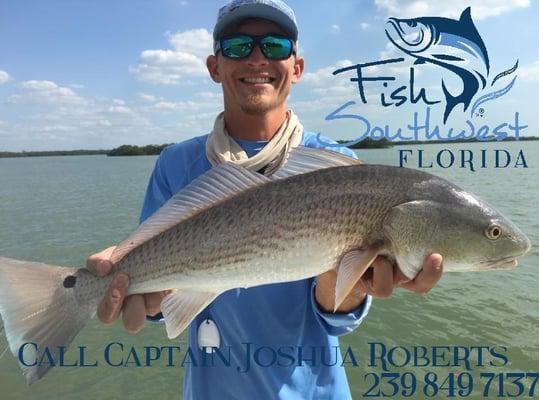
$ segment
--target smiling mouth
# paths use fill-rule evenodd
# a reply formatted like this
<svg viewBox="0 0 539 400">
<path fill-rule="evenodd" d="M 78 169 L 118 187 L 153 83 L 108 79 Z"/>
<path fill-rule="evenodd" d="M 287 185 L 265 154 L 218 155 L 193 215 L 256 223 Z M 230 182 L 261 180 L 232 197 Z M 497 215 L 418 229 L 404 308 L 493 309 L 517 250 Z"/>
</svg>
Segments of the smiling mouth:
<svg viewBox="0 0 539 400">
<path fill-rule="evenodd" d="M 251 78 L 240 78 L 240 81 L 244 83 L 251 84 L 266 84 L 271 83 L 276 80 L 274 79 L 276 78 L 266 77 L 253 77 Z"/>
</svg>

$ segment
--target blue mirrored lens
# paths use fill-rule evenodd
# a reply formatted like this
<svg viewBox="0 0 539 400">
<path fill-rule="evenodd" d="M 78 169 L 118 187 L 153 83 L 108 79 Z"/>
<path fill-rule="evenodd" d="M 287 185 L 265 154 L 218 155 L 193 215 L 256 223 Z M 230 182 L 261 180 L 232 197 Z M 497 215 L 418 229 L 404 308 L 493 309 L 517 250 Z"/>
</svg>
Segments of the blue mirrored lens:
<svg viewBox="0 0 539 400">
<path fill-rule="evenodd" d="M 274 60 L 281 60 L 289 58 L 293 52 L 293 41 L 289 38 L 272 35 L 260 36 L 240 35 L 234 35 L 220 40 L 220 49 L 225 57 L 236 59 L 246 58 L 251 54 L 256 44 L 258 44 L 264 56 L 269 59 Z"/>
</svg>

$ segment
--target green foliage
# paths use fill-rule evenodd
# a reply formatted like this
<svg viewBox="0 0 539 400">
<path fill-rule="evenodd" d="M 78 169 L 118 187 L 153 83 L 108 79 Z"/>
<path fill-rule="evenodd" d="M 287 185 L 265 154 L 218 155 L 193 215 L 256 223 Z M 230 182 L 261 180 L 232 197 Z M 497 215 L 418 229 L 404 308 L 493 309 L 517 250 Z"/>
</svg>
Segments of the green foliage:
<svg viewBox="0 0 539 400">
<path fill-rule="evenodd" d="M 148 145 L 140 147 L 135 145 L 123 145 L 117 148 L 113 149 L 106 154 L 109 156 L 129 156 L 152 155 L 159 155 L 164 148 L 171 144 L 162 144 L 160 145 Z"/>
<path fill-rule="evenodd" d="M 113 156 L 130 156 L 153 155 L 159 155 L 164 148 L 171 144 L 165 144 L 157 145 L 153 144 L 144 146 L 128 145 L 123 145 L 111 150 L 71 150 L 49 151 L 30 151 L 14 152 L 0 151 L 0 158 L 17 157 L 33 157 L 56 156 L 102 155 Z M 355 149 L 366 149 L 387 148 L 393 146 L 427 144 L 462 143 L 484 142 L 484 140 L 478 140 L 477 138 L 453 140 L 438 140 L 416 141 L 402 141 L 394 142 L 384 138 L 380 140 L 374 140 L 370 138 L 366 138 L 360 142 L 348 147 Z M 539 136 L 524 136 L 519 138 L 519 141 L 539 140 Z M 507 137 L 502 141 L 516 141 L 516 137 Z M 337 143 L 344 143 L 349 142 L 349 140 L 338 140 Z"/>
<path fill-rule="evenodd" d="M 370 136 L 361 141 L 348 147 L 352 149 L 363 149 L 382 148 L 386 148 L 391 147 L 394 143 L 390 141 L 386 138 L 382 138 L 381 140 L 373 140 Z M 349 142 L 344 140 L 338 140 L 337 143 L 344 143 Z"/>
<path fill-rule="evenodd" d="M 25 157 L 35 157 L 58 156 L 68 156 L 91 155 L 100 155 L 107 154 L 109 150 L 66 150 L 64 151 L 34 151 L 12 152 L 0 152 L 0 158 Z"/>
</svg>

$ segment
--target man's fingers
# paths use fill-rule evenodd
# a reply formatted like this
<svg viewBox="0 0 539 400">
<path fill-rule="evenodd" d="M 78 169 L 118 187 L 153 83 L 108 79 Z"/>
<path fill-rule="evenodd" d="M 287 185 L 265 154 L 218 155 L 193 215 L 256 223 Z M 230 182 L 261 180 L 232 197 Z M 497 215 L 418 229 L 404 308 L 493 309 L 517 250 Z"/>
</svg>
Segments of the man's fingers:
<svg viewBox="0 0 539 400">
<path fill-rule="evenodd" d="M 433 253 L 426 258 L 422 269 L 413 281 L 401 283 L 400 286 L 416 293 L 423 294 L 427 293 L 437 284 L 441 277 L 443 272 L 442 258 L 441 254 Z"/>
<path fill-rule="evenodd" d="M 100 252 L 90 256 L 87 260 L 86 265 L 88 270 L 89 270 L 95 275 L 102 277 L 107 275 L 111 272 L 112 268 L 112 264 L 109 260 L 116 246 L 112 246 Z"/>
<path fill-rule="evenodd" d="M 113 280 L 107 292 L 97 309 L 97 316 L 100 321 L 105 324 L 112 324 L 117 319 L 123 304 L 123 302 L 129 282 L 129 277 L 125 274 L 118 274 Z"/>
<path fill-rule="evenodd" d="M 373 295 L 377 297 L 385 298 L 389 298 L 392 294 L 393 290 L 393 264 L 383 257 L 378 257 L 373 263 L 373 272 L 372 285 Z"/>
<path fill-rule="evenodd" d="M 400 284 L 407 282 L 411 281 L 410 280 L 398 267 L 398 266 L 395 265 L 394 268 L 394 273 L 393 277 L 394 281 L 394 285 L 403 286 Z"/>
<path fill-rule="evenodd" d="M 170 293 L 170 291 L 164 291 L 160 292 L 150 293 L 144 295 L 145 307 L 147 315 L 154 316 L 159 313 L 161 309 L 160 305 L 164 297 Z"/>
<path fill-rule="evenodd" d="M 133 333 L 138 333 L 144 326 L 146 318 L 146 311 L 144 295 L 138 294 L 129 296 L 125 299 L 125 303 L 123 308 L 122 317 L 124 326 L 128 332 Z"/>
<path fill-rule="evenodd" d="M 372 265 L 363 275 L 361 279 L 356 286 L 364 288 L 364 292 L 375 297 L 386 298 L 391 296 L 393 289 L 393 265 L 384 257 L 378 256 L 372 264 Z"/>
</svg>

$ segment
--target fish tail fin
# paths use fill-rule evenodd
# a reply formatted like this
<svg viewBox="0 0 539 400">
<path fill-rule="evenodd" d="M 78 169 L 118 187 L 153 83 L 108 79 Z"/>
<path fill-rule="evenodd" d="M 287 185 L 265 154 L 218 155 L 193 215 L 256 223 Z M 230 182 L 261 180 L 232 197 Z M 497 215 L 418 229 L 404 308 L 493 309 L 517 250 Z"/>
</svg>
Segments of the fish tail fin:
<svg viewBox="0 0 539 400">
<path fill-rule="evenodd" d="M 61 352 L 69 345 L 95 312 L 89 305 L 79 305 L 76 299 L 73 286 L 76 279 L 77 268 L 53 266 L 41 263 L 21 261 L 0 257 L 0 312 L 11 352 L 18 360 L 27 384 L 32 384 L 42 377 L 57 361 Z"/>
</svg>

